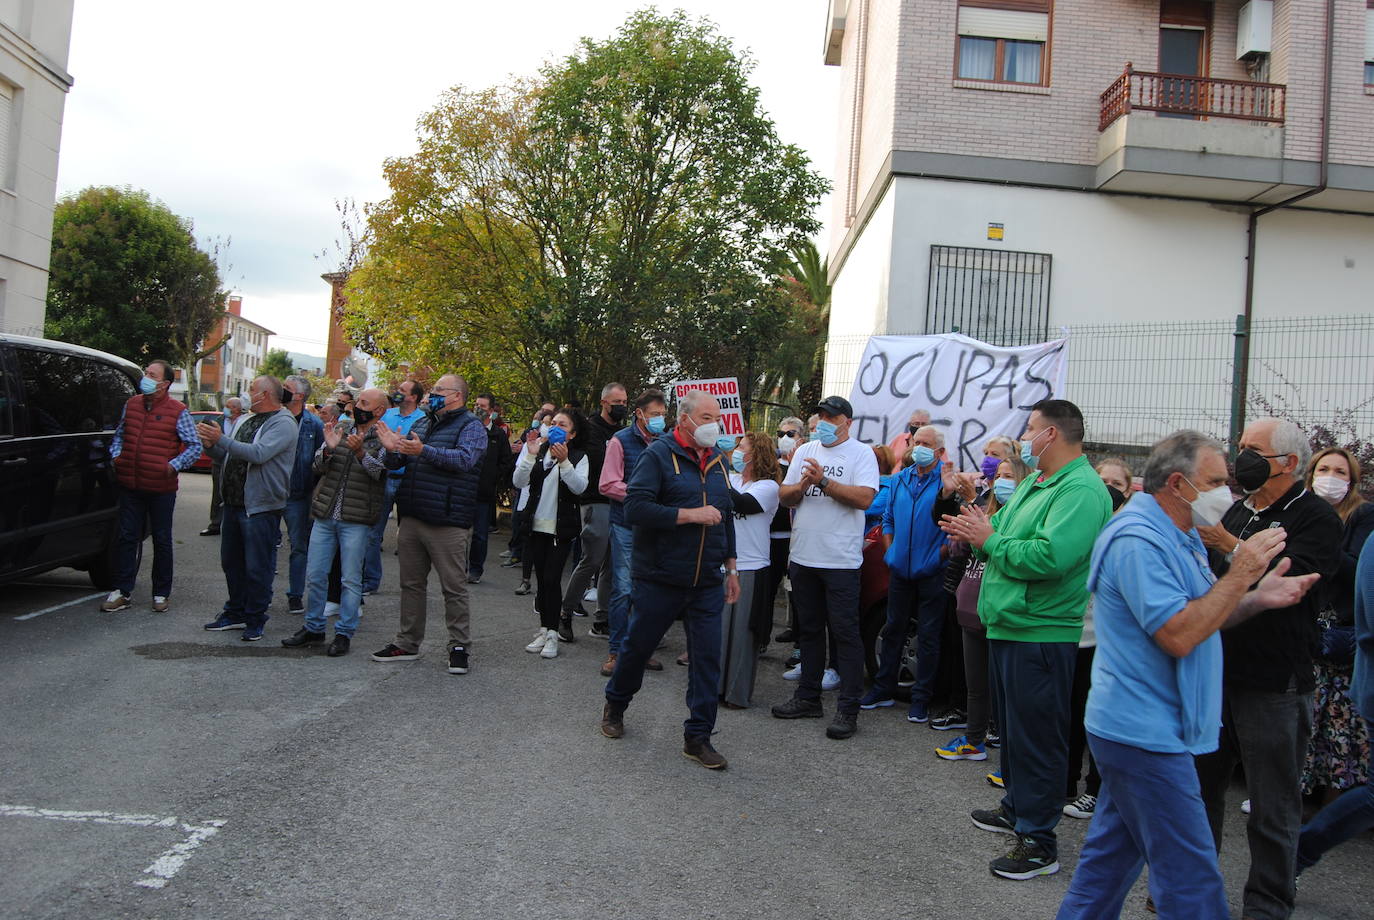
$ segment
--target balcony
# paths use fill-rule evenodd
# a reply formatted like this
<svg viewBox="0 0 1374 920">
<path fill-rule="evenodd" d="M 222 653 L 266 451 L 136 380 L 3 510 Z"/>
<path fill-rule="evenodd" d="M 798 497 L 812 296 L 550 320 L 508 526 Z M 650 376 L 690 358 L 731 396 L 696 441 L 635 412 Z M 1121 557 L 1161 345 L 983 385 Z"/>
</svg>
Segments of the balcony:
<svg viewBox="0 0 1374 920">
<path fill-rule="evenodd" d="M 1155 112 L 1182 118 L 1207 119 L 1215 118 L 1234 119 L 1253 123 L 1283 125 L 1285 112 L 1286 90 L 1285 85 L 1135 71 L 1129 62 L 1124 72 L 1101 96 L 1099 130 L 1104 131 L 1118 119 L 1136 110 Z"/>
</svg>

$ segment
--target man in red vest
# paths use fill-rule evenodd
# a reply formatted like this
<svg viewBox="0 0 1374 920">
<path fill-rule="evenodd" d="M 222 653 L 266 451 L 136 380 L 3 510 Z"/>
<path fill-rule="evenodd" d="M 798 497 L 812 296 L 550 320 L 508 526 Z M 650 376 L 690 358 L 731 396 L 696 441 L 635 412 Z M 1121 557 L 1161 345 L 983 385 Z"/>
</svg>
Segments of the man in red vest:
<svg viewBox="0 0 1374 920">
<path fill-rule="evenodd" d="M 142 541 L 150 529 L 153 539 L 152 610 L 166 613 L 173 579 L 172 523 L 179 473 L 191 467 L 203 450 L 187 407 L 167 394 L 175 373 L 167 361 L 155 360 L 148 365 L 139 384 L 140 394 L 129 398 L 109 449 L 121 488 L 119 506 L 118 560 L 115 588 L 101 605 L 101 611 L 113 612 L 129 608 L 141 559 Z"/>
</svg>

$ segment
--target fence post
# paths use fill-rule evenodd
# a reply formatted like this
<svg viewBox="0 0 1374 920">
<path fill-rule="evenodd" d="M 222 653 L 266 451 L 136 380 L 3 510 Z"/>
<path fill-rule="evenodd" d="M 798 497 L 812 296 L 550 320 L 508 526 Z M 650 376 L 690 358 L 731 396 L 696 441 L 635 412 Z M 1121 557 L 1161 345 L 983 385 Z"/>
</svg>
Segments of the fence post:
<svg viewBox="0 0 1374 920">
<path fill-rule="evenodd" d="M 1250 332 L 1245 314 L 1237 314 L 1234 334 L 1233 371 L 1229 439 L 1228 450 L 1233 460 L 1245 424 L 1246 391 L 1248 384 L 1248 369 L 1247 365 L 1249 349 L 1245 345 Z"/>
</svg>

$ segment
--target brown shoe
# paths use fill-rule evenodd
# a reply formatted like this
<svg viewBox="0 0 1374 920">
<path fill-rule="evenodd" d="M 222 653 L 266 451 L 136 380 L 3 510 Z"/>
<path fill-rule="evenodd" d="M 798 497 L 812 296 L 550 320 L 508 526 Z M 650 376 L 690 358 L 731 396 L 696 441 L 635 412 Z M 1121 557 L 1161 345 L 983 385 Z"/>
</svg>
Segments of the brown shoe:
<svg viewBox="0 0 1374 920">
<path fill-rule="evenodd" d="M 153 598 L 152 607 L 153 612 L 164 613 L 169 611 L 169 600 L 165 597 L 157 596 Z"/>
<path fill-rule="evenodd" d="M 713 748 L 708 738 L 690 738 L 685 738 L 683 753 L 685 757 L 695 760 L 708 769 L 717 770 L 725 769 L 728 764 L 726 759 Z"/>
<path fill-rule="evenodd" d="M 131 608 L 131 601 L 129 597 L 121 594 L 117 590 L 111 592 L 104 602 L 100 606 L 101 612 L 116 612 Z"/>
<path fill-rule="evenodd" d="M 685 652 L 676 658 L 676 664 L 680 666 L 688 666 L 689 662 L 689 654 Z"/>
<path fill-rule="evenodd" d="M 617 659 L 617 655 L 611 652 L 601 666 L 600 671 L 601 676 L 606 677 L 611 677 L 616 667 Z"/>
<path fill-rule="evenodd" d="M 663 665 L 658 659 L 651 656 L 646 662 L 645 666 L 647 670 L 656 671 L 663 671 Z"/>
<path fill-rule="evenodd" d="M 623 707 L 616 706 L 608 701 L 604 706 L 600 729 L 604 736 L 611 739 L 618 739 L 624 736 Z"/>
</svg>

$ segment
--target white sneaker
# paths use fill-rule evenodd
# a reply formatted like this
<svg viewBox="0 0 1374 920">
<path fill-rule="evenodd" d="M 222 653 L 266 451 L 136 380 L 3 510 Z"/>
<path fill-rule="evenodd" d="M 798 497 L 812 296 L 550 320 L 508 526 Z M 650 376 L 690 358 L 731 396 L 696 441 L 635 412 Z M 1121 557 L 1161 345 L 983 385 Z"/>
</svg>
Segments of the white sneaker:
<svg viewBox="0 0 1374 920">
<path fill-rule="evenodd" d="M 598 599 L 598 589 L 595 587 L 591 587 L 584 592 L 583 601 L 589 603 L 596 603 Z"/>
<path fill-rule="evenodd" d="M 1247 815 L 1251 814 L 1251 799 L 1246 799 L 1241 803 L 1240 810 Z"/>
<path fill-rule="evenodd" d="M 324 609 L 324 615 L 327 617 L 339 615 L 340 609 L 340 604 L 335 602 L 326 602 Z"/>
<path fill-rule="evenodd" d="M 783 679 L 788 680 L 795 681 L 800 679 L 802 671 L 801 665 L 797 664 L 783 674 Z"/>
<path fill-rule="evenodd" d="M 822 691 L 832 691 L 836 689 L 840 686 L 841 680 L 837 671 L 833 669 L 828 668 L 823 672 L 822 685 Z"/>
<path fill-rule="evenodd" d="M 525 651 L 532 653 L 538 653 L 542 651 L 546 643 L 549 631 L 541 627 L 535 634 L 533 640 L 525 647 Z"/>
<path fill-rule="evenodd" d="M 547 638 L 540 653 L 541 657 L 545 659 L 552 659 L 558 656 L 559 637 L 556 630 L 551 629 L 547 631 Z"/>
</svg>

